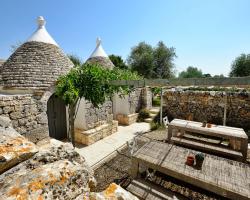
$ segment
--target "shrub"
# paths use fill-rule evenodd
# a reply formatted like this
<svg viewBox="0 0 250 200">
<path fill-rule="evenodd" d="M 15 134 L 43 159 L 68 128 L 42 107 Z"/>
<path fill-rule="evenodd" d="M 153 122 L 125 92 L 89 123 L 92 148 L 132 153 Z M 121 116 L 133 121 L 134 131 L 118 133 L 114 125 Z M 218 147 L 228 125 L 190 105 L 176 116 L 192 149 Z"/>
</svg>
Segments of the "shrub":
<svg viewBox="0 0 250 200">
<path fill-rule="evenodd" d="M 138 117 L 138 122 L 140 122 L 145 121 L 143 120 L 150 117 L 150 113 L 149 110 L 145 109 L 141 109 L 139 112 Z"/>
<path fill-rule="evenodd" d="M 159 97 L 157 97 L 153 99 L 152 104 L 154 106 L 160 106 L 160 103 L 161 101 Z"/>
</svg>

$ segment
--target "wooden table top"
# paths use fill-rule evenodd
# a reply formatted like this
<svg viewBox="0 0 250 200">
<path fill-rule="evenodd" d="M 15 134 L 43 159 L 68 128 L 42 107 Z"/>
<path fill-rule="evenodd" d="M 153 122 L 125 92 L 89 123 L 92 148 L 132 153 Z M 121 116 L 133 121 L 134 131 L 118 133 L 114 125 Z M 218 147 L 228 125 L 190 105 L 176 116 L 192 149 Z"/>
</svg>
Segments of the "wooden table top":
<svg viewBox="0 0 250 200">
<path fill-rule="evenodd" d="M 135 160 L 139 163 L 144 164 L 149 167 L 157 170 L 168 175 L 186 182 L 227 197 L 231 196 L 238 199 L 250 199 L 250 166 L 247 164 L 231 160 L 208 154 L 204 154 L 205 158 L 201 170 L 198 170 L 193 167 L 189 166 L 185 164 L 187 156 L 191 154 L 195 155 L 199 151 L 196 151 L 186 148 L 181 147 L 171 144 L 160 142 L 152 141 L 147 143 L 134 154 L 132 158 L 135 162 Z"/>
<path fill-rule="evenodd" d="M 244 130 L 242 128 L 238 128 L 226 126 L 216 125 L 212 124 L 212 128 L 202 127 L 202 123 L 200 122 L 191 121 L 179 119 L 175 119 L 171 121 L 169 125 L 175 127 L 189 131 L 198 133 L 206 135 L 216 136 L 230 138 L 237 138 L 248 139 L 248 137 Z"/>
</svg>

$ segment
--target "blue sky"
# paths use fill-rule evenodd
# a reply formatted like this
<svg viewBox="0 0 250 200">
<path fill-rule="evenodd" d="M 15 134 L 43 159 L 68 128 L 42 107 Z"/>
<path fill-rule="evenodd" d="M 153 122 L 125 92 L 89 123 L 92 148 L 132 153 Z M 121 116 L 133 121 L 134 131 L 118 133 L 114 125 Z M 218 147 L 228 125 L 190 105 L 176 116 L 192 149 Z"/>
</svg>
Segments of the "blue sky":
<svg viewBox="0 0 250 200">
<path fill-rule="evenodd" d="M 68 0 L 45 0 L 41 1 L 27 0 L 2 0 L 0 10 L 0 58 L 8 58 L 11 53 L 10 46 L 20 41 L 23 42 L 35 31 L 36 27 L 35 21 L 38 15 L 44 16 L 47 22 L 46 28 L 51 35 L 66 53 L 72 53 L 80 56 L 83 60 L 87 59 L 95 47 L 95 41 L 97 36 L 101 37 L 104 48 L 108 54 L 112 54 L 121 55 L 125 60 L 129 54 L 132 47 L 142 41 L 144 41 L 155 46 L 160 39 L 168 46 L 175 48 L 178 57 L 175 61 L 177 73 L 183 70 L 190 65 L 200 68 L 204 73 L 221 74 L 227 75 L 230 69 L 230 65 L 234 58 L 242 53 L 250 53 L 250 0 L 136 0 L 76 0 L 72 1 Z"/>
</svg>

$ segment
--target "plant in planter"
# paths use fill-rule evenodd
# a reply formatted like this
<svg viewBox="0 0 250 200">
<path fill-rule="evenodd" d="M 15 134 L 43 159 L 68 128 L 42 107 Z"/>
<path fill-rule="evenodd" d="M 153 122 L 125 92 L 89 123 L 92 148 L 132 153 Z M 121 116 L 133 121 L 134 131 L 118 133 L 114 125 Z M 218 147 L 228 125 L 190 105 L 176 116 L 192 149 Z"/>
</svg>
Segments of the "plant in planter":
<svg viewBox="0 0 250 200">
<path fill-rule="evenodd" d="M 204 160 L 205 156 L 203 153 L 199 153 L 195 155 L 196 165 L 197 168 L 201 168 Z"/>
</svg>

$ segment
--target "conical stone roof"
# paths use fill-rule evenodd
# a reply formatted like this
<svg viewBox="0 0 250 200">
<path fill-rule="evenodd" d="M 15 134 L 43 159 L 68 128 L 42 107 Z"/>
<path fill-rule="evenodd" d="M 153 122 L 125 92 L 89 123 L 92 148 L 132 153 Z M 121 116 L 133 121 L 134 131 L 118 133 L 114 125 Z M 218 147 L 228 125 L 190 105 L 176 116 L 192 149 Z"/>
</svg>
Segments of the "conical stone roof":
<svg viewBox="0 0 250 200">
<path fill-rule="evenodd" d="M 38 28 L 34 34 L 11 55 L 1 68 L 2 80 L 2 86 L 6 89 L 40 89 L 44 90 L 53 85 L 60 75 L 67 73 L 73 66 L 73 64 L 67 56 L 63 52 L 58 46 L 56 42 L 53 39 L 48 33 L 45 28 L 45 21 L 42 17 L 38 17 Z"/>
<path fill-rule="evenodd" d="M 115 67 L 111 60 L 110 60 L 108 56 L 105 52 L 101 44 L 101 39 L 99 38 L 98 37 L 96 43 L 96 47 L 95 49 L 91 55 L 86 62 L 88 63 L 99 64 L 99 65 L 105 67 L 103 68 L 112 69 Z"/>
</svg>

